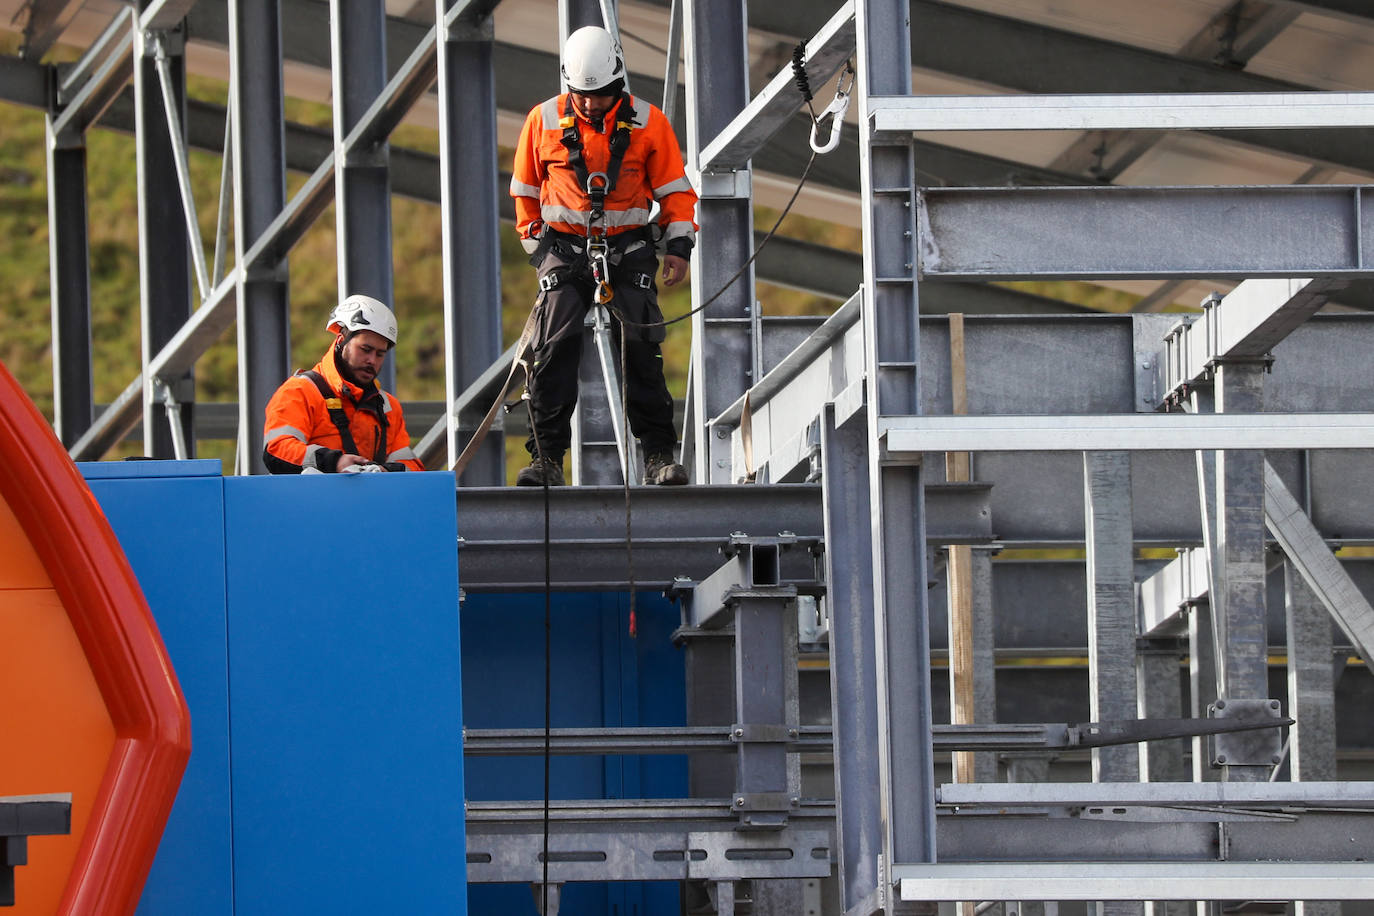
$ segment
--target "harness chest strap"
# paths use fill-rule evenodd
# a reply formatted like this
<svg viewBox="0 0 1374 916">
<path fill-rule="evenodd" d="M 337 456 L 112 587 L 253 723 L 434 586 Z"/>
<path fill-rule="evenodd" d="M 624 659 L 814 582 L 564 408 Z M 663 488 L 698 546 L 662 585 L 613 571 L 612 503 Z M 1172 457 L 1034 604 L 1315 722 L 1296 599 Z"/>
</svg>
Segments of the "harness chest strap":
<svg viewBox="0 0 1374 916">
<path fill-rule="evenodd" d="M 297 371 L 297 375 L 307 378 L 314 383 L 324 400 L 327 410 L 339 433 L 343 452 L 351 454 L 361 454 L 352 436 L 348 418 L 343 408 L 343 402 L 324 378 L 315 369 Z M 375 413 L 381 432 L 373 458 L 378 463 L 383 463 L 386 457 L 387 421 L 384 412 Z"/>
<path fill-rule="evenodd" d="M 561 142 L 568 151 L 568 161 L 573 168 L 579 182 L 586 191 L 591 201 L 593 218 L 598 221 L 604 211 L 604 197 L 614 189 L 625 154 L 630 144 L 631 131 L 635 114 L 628 95 L 622 94 L 617 114 L 616 126 L 609 141 L 610 156 L 605 173 L 598 173 L 595 177 L 588 171 L 583 152 L 583 146 L 572 102 L 572 93 L 568 92 L 560 125 L 563 129 Z M 592 180 L 598 176 L 604 178 L 604 182 L 598 184 Z"/>
</svg>

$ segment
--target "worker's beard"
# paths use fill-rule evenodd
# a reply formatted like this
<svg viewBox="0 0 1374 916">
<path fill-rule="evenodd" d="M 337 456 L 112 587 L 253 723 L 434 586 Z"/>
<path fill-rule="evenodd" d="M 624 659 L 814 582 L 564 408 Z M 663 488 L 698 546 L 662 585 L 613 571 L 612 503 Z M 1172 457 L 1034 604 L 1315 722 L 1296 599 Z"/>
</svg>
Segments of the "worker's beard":
<svg viewBox="0 0 1374 916">
<path fill-rule="evenodd" d="M 355 366 L 349 362 L 346 353 L 347 343 L 341 336 L 335 346 L 335 361 L 340 374 L 345 380 L 358 387 L 366 389 L 375 381 L 375 376 L 367 366 Z"/>
</svg>

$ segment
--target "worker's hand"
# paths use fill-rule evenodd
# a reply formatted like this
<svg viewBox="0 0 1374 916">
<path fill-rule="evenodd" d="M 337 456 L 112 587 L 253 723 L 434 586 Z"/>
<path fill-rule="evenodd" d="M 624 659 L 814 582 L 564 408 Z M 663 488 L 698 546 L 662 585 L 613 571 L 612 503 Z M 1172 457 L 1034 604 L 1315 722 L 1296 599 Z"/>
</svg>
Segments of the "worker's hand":
<svg viewBox="0 0 1374 916">
<path fill-rule="evenodd" d="M 673 255 L 664 254 L 662 272 L 663 285 L 671 288 L 687 278 L 691 263 L 686 259 Z"/>
<path fill-rule="evenodd" d="M 336 468 L 336 472 L 344 472 L 354 466 L 362 466 L 371 464 L 372 462 L 365 458 L 356 454 L 344 453 L 339 458 Z"/>
</svg>

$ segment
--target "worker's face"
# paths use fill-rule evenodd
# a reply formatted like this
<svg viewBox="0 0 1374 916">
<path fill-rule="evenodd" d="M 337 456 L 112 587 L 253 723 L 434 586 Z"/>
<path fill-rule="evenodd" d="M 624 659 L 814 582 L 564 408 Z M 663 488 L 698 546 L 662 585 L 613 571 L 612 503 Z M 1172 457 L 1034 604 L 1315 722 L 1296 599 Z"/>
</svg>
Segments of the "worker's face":
<svg viewBox="0 0 1374 916">
<path fill-rule="evenodd" d="M 358 382 L 365 384 L 369 383 L 375 379 L 389 350 L 390 345 L 386 338 L 372 331 L 362 330 L 353 335 L 343 347 L 341 353 L 342 358 L 348 368 Z"/>
<path fill-rule="evenodd" d="M 599 95 L 583 93 L 574 91 L 571 93 L 573 107 L 578 115 L 589 120 L 595 120 L 603 117 L 615 104 L 618 97 L 614 95 Z"/>
</svg>

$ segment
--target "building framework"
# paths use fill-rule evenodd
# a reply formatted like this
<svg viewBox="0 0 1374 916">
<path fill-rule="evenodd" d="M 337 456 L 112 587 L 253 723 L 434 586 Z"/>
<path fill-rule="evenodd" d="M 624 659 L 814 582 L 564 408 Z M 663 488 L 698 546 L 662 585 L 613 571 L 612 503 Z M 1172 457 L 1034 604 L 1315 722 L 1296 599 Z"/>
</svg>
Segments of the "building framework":
<svg viewBox="0 0 1374 916">
<path fill-rule="evenodd" d="M 1008 37 L 1070 56 L 1081 69 L 1016 86 L 978 51 L 1013 22 L 976 8 L 921 0 L 851 0 L 832 9 L 751 10 L 740 0 L 678 0 L 669 7 L 665 107 L 681 112 L 689 170 L 701 194 L 692 302 L 700 305 L 743 267 L 745 275 L 695 318 L 685 446 L 697 486 L 640 497 L 663 504 L 635 534 L 646 581 L 680 596 L 690 681 L 688 729 L 557 735 L 559 753 L 692 753 L 692 798 L 559 807 L 551 882 L 686 878 L 707 888 L 715 912 L 766 912 L 901 913 L 934 901 L 1100 901 L 1100 909 L 1136 913 L 1161 901 L 1295 901 L 1305 913 L 1374 898 L 1374 784 L 1338 774 L 1337 719 L 1369 694 L 1373 577 L 1339 550 L 1374 546 L 1374 316 L 1322 307 L 1362 301 L 1374 260 L 1368 189 L 1352 184 L 1111 186 L 1170 131 L 1245 132 L 1245 141 L 1340 173 L 1373 174 L 1374 92 L 1305 91 L 1236 69 L 1203 68 L 1179 93 L 1091 83 L 1114 49 L 1033 24 Z M 75 67 L 33 63 L 79 7 L 55 0 L 30 4 L 29 57 L 3 59 L 4 97 L 47 109 L 56 428 L 74 458 L 100 458 L 141 419 L 150 456 L 194 455 L 194 363 L 232 325 L 239 339 L 239 467 L 260 471 L 262 407 L 289 369 L 286 276 L 291 248 L 331 202 L 337 205 L 340 289 L 392 298 L 390 195 L 437 189 L 443 215 L 447 409 L 418 449 L 431 464 L 454 459 L 503 379 L 498 231 L 505 204 L 497 147 L 507 68 L 553 70 L 550 55 L 498 43 L 495 0 L 437 0 L 430 28 L 389 21 L 381 0 L 161 0 L 118 9 Z M 793 36 L 802 22 L 811 82 L 819 88 L 852 60 L 855 118 L 823 180 L 858 197 L 862 257 L 781 240 L 752 268 L 755 192 L 775 173 L 799 175 L 806 106 L 789 68 L 750 93 L 751 42 L 761 30 Z M 137 134 L 144 370 L 98 415 L 92 400 L 84 134 L 104 119 L 120 120 Z M 465 475 L 464 588 L 519 591 L 539 583 L 533 501 L 505 490 L 499 434 Z M 1085 653 L 1087 720 L 1020 725 L 1002 692 L 1011 625 L 1039 626 L 1060 605 L 1081 616 L 1035 645 Z M 987 280 L 1156 280 L 1155 303 L 1189 280 L 1232 280 L 1195 315 L 976 314 L 1043 309 Z M 590 486 L 558 493 L 562 588 L 621 588 L 612 490 Z M 470 809 L 471 881 L 540 881 L 538 824 L 526 805 L 494 804 Z M 995 177 L 1010 164 L 931 139 L 985 130 L 1088 133 L 1051 168 L 1021 166 L 1012 184 Z M 1374 27 L 1358 2 L 1284 2 L 1236 10 L 1226 48 L 1239 61 L 1307 14 Z M 311 139 L 283 117 L 285 63 L 313 55 L 329 71 L 334 133 Z M 221 231 L 207 260 L 187 180 L 187 147 L 224 144 Z M 766 320 L 754 284 L 767 277 L 849 297 L 830 317 Z M 185 97 L 188 40 L 227 49 L 230 111 L 212 112 Z M 612 411 L 583 410 L 574 476 L 591 485 L 618 481 Z M 429 104 L 438 112 L 439 156 L 423 162 L 388 142 L 403 118 Z M 930 65 L 1025 94 L 915 95 L 912 71 Z M 614 3 L 559 0 L 559 34 L 623 17 Z M 532 737 L 512 731 L 471 735 L 470 753 L 528 753 Z M 1079 562 L 1004 564 L 994 553 L 1032 547 L 1084 550 Z M 830 687 L 809 692 L 798 659 L 823 657 Z M 1078 754 L 1092 782 L 1065 782 L 1050 758 Z M 951 696 L 946 724 L 934 658 L 943 640 Z M 934 582 L 947 598 L 948 639 L 935 630 Z M 309 179 L 288 199 L 285 170 L 308 162 Z M 1287 684 L 1273 689 L 1274 649 L 1286 654 Z M 1177 548 L 1173 561 L 1139 558 L 1140 548 Z M 1374 748 L 1358 713 L 1348 742 Z M 1149 82 L 1156 59 L 1141 53 L 1132 73 Z M 1152 733 L 1135 719 L 1189 720 Z M 652 79 L 633 73 L 631 88 L 654 98 Z M 679 36 L 686 92 L 675 90 Z M 966 181 L 928 181 L 942 167 Z"/>
</svg>

